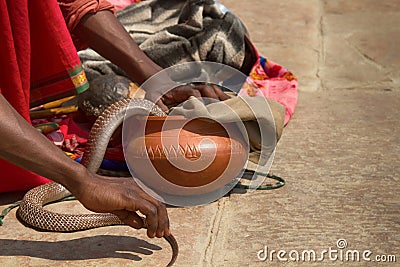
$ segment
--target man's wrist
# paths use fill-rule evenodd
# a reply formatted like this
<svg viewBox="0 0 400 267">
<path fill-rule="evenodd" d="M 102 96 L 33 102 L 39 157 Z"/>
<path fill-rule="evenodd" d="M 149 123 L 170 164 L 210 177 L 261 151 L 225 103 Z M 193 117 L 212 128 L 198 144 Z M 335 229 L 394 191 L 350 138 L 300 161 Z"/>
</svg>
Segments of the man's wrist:
<svg viewBox="0 0 400 267">
<path fill-rule="evenodd" d="M 56 182 L 61 184 L 68 189 L 71 193 L 75 195 L 77 191 L 81 188 L 82 188 L 82 184 L 87 183 L 90 178 L 91 180 L 91 176 L 88 170 L 82 165 L 76 162 L 73 162 L 63 173 L 60 180 Z"/>
</svg>

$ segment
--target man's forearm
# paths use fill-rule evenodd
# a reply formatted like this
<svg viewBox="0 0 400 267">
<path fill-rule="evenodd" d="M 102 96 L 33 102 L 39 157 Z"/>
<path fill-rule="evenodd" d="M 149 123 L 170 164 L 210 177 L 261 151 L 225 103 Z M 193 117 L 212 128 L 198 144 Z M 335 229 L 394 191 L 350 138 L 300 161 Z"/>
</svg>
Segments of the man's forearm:
<svg viewBox="0 0 400 267">
<path fill-rule="evenodd" d="M 132 79 L 141 84 L 147 79 L 162 69 L 149 58 L 146 55 L 133 40 L 123 26 L 119 22 L 115 16 L 109 11 L 99 11 L 101 12 L 86 14 L 75 29 L 74 34 L 89 45 L 94 50 L 123 69 Z"/>
<path fill-rule="evenodd" d="M 0 93 L 0 157 L 23 168 L 31 171 L 62 184 L 68 188 L 73 188 L 77 184 L 79 180 L 86 178 L 86 169 L 80 164 L 67 157 L 62 151 L 48 140 L 45 136 L 41 134 L 17 113 L 11 106 L 4 97 Z"/>
</svg>

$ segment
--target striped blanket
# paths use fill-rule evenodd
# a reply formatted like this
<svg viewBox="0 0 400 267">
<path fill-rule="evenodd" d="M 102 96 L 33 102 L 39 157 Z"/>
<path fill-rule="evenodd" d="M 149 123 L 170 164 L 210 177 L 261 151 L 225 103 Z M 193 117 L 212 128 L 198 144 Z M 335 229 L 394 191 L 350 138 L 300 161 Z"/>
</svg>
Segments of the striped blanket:
<svg viewBox="0 0 400 267">
<path fill-rule="evenodd" d="M 192 61 L 210 61 L 225 64 L 238 69 L 243 66 L 245 55 L 245 44 L 244 37 L 246 29 L 237 17 L 233 13 L 223 11 L 215 1 L 209 0 L 191 0 L 187 1 L 177 0 L 150 0 L 131 5 L 117 13 L 117 17 L 140 47 L 154 62 L 164 68 L 181 63 Z M 124 75 L 123 71 L 108 61 L 104 59 L 91 49 L 87 49 L 79 53 L 89 80 L 99 75 L 112 73 Z"/>
</svg>

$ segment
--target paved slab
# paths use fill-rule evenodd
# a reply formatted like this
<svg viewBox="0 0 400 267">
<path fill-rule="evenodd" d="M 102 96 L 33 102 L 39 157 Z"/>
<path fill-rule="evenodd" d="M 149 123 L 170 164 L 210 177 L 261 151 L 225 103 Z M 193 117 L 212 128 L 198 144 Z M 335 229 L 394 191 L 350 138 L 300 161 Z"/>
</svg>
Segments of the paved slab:
<svg viewBox="0 0 400 267">
<path fill-rule="evenodd" d="M 400 1 L 383 1 L 377 2 L 357 0 L 353 1 L 323 1 L 323 17 L 322 21 L 323 41 L 322 47 L 323 55 L 320 70 L 323 88 L 327 89 L 348 88 L 399 88 L 399 74 L 400 56 L 397 45 L 400 41 L 400 30 L 397 26 L 400 22 Z"/>
<path fill-rule="evenodd" d="M 245 1 L 223 0 L 222 3 L 243 20 L 249 31 L 252 40 L 262 55 L 285 66 L 298 76 L 301 90 L 310 91 L 314 91 L 320 88 L 320 81 L 318 77 L 318 66 L 321 50 L 320 52 L 321 39 L 320 35 L 321 5 L 319 0 L 295 1 L 297 0 L 277 1 L 266 0 L 254 1 Z"/>
<path fill-rule="evenodd" d="M 41 232 L 25 227 L 16 218 L 15 209 L 4 219 L 4 224 L 0 229 L 0 265 L 5 266 L 52 266 L 56 264 L 61 266 L 165 266 L 172 256 L 169 244 L 163 239 L 151 239 L 147 237 L 145 231 L 132 229 L 126 226 L 120 226 L 106 227 L 79 232 L 69 233 L 61 233 Z M 187 209 L 169 209 L 172 230 L 180 245 L 180 253 L 177 265 L 184 266 L 189 266 L 195 263 L 202 262 L 205 250 L 210 239 L 209 231 L 213 226 L 218 204 L 213 203 L 206 206 Z M 88 212 L 76 201 L 55 204 L 47 207 L 50 210 L 60 212 L 77 214 Z M 14 196 L 1 196 L 0 211 L 19 198 Z"/>
<path fill-rule="evenodd" d="M 302 250 L 315 250 L 319 259 L 323 249 L 337 249 L 336 242 L 340 239 L 345 239 L 349 247 L 341 251 L 370 249 L 375 255 L 380 254 L 400 255 L 400 228 L 399 219 L 400 203 L 398 195 L 400 175 L 400 148 L 399 144 L 400 124 L 397 111 L 400 104 L 400 94 L 395 92 L 370 90 L 362 91 L 335 90 L 327 92 L 301 93 L 298 109 L 295 117 L 288 127 L 278 147 L 273 171 L 286 179 L 288 185 L 275 191 L 260 191 L 248 194 L 232 194 L 224 206 L 213 246 L 210 251 L 208 266 L 280 266 L 275 252 L 272 261 L 260 262 L 257 257 L 257 252 L 267 246 L 271 250 L 299 251 L 301 258 Z M 318 266 L 340 265 L 338 261 L 330 261 L 327 254 L 325 260 L 320 262 Z M 310 262 L 302 262 L 298 262 L 287 263 L 283 266 L 310 266 Z M 366 262 L 361 261 L 348 266 L 368 266 Z"/>
</svg>

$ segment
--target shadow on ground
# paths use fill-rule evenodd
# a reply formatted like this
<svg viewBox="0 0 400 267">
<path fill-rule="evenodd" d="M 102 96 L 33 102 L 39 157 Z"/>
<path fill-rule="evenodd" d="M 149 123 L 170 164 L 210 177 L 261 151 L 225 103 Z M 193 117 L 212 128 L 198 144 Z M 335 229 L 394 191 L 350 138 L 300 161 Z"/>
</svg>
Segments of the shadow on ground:
<svg viewBox="0 0 400 267">
<path fill-rule="evenodd" d="M 26 256 L 45 259 L 56 260 L 82 260 L 108 258 L 113 258 L 128 259 L 136 261 L 142 260 L 141 255 L 151 255 L 156 250 L 161 250 L 161 247 L 133 237 L 127 237 L 108 235 L 96 236 L 79 238 L 65 241 L 40 241 L 24 240 L 0 239 L 0 256 Z"/>
</svg>

